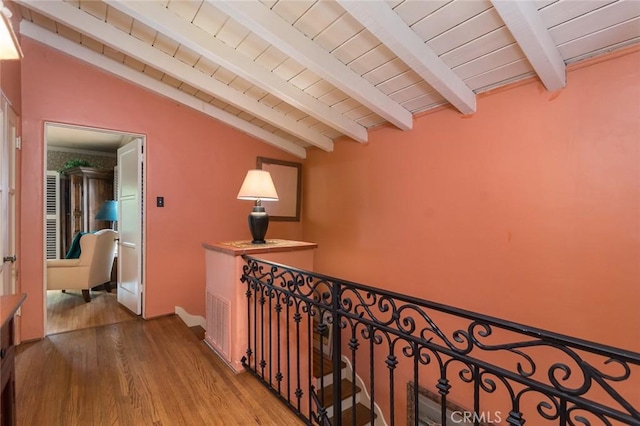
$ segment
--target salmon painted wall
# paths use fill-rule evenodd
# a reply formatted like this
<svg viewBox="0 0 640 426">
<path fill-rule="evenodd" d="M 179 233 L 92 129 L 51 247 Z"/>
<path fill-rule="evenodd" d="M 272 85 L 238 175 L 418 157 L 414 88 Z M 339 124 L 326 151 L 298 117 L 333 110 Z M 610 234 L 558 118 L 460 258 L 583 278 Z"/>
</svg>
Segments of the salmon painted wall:
<svg viewBox="0 0 640 426">
<path fill-rule="evenodd" d="M 23 289 L 30 294 L 24 309 L 23 339 L 43 337 L 43 199 L 44 165 L 43 132 L 45 120 L 143 134 L 147 135 L 146 156 L 146 242 L 146 318 L 172 313 L 177 305 L 196 315 L 205 315 L 205 275 L 203 243 L 250 238 L 246 218 L 251 209 L 251 202 L 236 200 L 237 192 L 247 170 L 255 167 L 256 157 L 263 156 L 291 161 L 295 158 L 186 107 L 142 89 L 29 39 L 24 37 L 23 48 L 26 55 L 22 65 L 23 103 L 23 224 L 30 224 L 21 228 L 23 259 L 22 269 Z M 302 223 L 274 223 L 270 225 L 268 236 L 272 238 L 302 239 Z M 165 208 L 155 208 L 156 196 L 165 196 Z"/>
<path fill-rule="evenodd" d="M 536 81 L 525 82 L 478 97 L 477 113 L 467 118 L 448 108 L 416 118 L 413 131 L 404 132 L 388 127 L 370 132 L 370 143 L 363 145 L 348 141 L 337 142 L 334 153 L 311 151 L 305 165 L 304 240 L 318 242 L 315 265 L 318 272 L 630 350 L 640 351 L 640 317 L 637 310 L 640 297 L 640 50 L 636 48 L 575 67 L 568 74 L 567 88 L 550 94 Z M 405 414 L 407 376 L 396 384 L 397 412 Z M 381 402 L 390 386 L 381 379 L 375 392 Z M 376 377 L 388 377 L 387 367 L 379 366 Z"/>
</svg>

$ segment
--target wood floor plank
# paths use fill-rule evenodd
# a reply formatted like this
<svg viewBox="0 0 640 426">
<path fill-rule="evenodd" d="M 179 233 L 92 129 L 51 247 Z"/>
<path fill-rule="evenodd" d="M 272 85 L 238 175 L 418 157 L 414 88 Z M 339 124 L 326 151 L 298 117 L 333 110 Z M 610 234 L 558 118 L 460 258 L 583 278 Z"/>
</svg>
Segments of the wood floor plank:
<svg viewBox="0 0 640 426">
<path fill-rule="evenodd" d="M 114 288 L 111 293 L 101 290 L 91 292 L 91 301 L 87 303 L 83 298 L 80 290 L 68 290 L 64 293 L 60 290 L 53 290 L 47 291 L 47 334 L 52 334 L 85 328 L 117 323 L 138 318 L 117 302 L 117 289 Z"/>
<path fill-rule="evenodd" d="M 16 359 L 17 409 L 19 425 L 71 426 L 76 425 L 152 425 L 157 426 L 190 425 L 298 425 L 303 423 L 253 377 L 246 373 L 235 375 L 176 315 L 147 321 L 136 320 L 53 335 L 37 342 L 23 344 L 18 347 Z"/>
</svg>

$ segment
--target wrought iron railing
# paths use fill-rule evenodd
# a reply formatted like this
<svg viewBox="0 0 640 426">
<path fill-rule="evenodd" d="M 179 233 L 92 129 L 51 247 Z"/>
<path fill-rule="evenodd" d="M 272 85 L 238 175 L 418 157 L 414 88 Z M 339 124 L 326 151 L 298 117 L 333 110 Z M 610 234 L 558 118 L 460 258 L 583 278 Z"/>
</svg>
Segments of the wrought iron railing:
<svg viewBox="0 0 640 426">
<path fill-rule="evenodd" d="M 350 424 L 361 424 L 361 416 L 382 412 L 387 424 L 430 424 L 453 425 L 463 424 L 554 425 L 640 425 L 640 354 L 571 337 L 416 298 L 245 256 L 246 263 L 242 279 L 247 285 L 247 310 L 249 329 L 244 367 L 258 378 L 307 423 L 342 425 L 345 406 L 361 404 L 367 409 L 351 417 Z M 324 390 L 330 382 L 339 384 L 344 378 L 346 385 L 334 387 L 331 398 Z M 322 362 L 323 354 L 331 352 L 330 361 Z M 345 378 L 344 360 L 351 366 Z M 379 415 L 374 423 L 383 424 Z"/>
</svg>

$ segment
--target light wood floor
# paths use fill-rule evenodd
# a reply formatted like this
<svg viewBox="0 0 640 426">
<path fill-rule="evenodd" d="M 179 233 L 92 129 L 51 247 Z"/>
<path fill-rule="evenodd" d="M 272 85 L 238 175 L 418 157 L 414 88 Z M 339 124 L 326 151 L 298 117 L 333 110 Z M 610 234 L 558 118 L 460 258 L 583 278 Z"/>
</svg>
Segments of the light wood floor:
<svg viewBox="0 0 640 426">
<path fill-rule="evenodd" d="M 60 290 L 53 290 L 47 291 L 47 335 L 97 326 L 117 323 L 138 318 L 117 302 L 117 289 L 113 288 L 111 294 L 103 290 L 91 291 L 91 302 L 85 303 L 80 290 L 68 290 L 65 294 Z"/>
<path fill-rule="evenodd" d="M 144 425 L 163 426 L 186 425 L 298 425 L 303 423 L 254 378 L 247 373 L 236 375 L 186 327 L 178 317 L 172 316 L 150 320 L 135 320 L 48 336 L 41 341 L 23 344 L 18 347 L 16 359 L 17 411 L 18 425 L 70 426 L 75 425 Z"/>
</svg>

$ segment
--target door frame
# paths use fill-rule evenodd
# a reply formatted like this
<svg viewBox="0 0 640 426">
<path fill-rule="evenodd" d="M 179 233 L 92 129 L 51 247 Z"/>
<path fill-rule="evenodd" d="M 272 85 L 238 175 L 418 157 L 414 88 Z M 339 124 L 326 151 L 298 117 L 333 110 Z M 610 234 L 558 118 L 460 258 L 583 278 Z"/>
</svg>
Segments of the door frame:
<svg viewBox="0 0 640 426">
<path fill-rule="evenodd" d="M 141 178 L 142 194 L 142 217 L 140 254 L 142 257 L 142 282 L 144 285 L 142 295 L 142 318 L 145 318 L 147 293 L 145 280 L 146 274 L 146 244 L 147 226 L 146 213 L 147 209 L 146 184 L 146 168 L 147 139 L 145 134 L 95 127 L 87 125 L 82 125 L 65 123 L 50 121 L 45 121 L 43 125 L 44 152 L 43 171 L 44 179 L 42 188 L 46 189 L 46 175 L 48 160 L 48 149 L 47 130 L 49 126 L 61 127 L 101 133 L 105 133 L 118 134 L 131 137 L 131 139 L 137 138 L 141 138 L 143 147 L 142 157 L 145 165 Z M 43 270 L 43 325 L 44 335 L 47 336 L 47 281 L 46 258 L 46 232 L 43 232 L 42 247 L 42 256 L 45 262 Z M 46 191 L 43 191 L 42 207 L 43 211 L 43 230 L 46 230 Z"/>
</svg>

